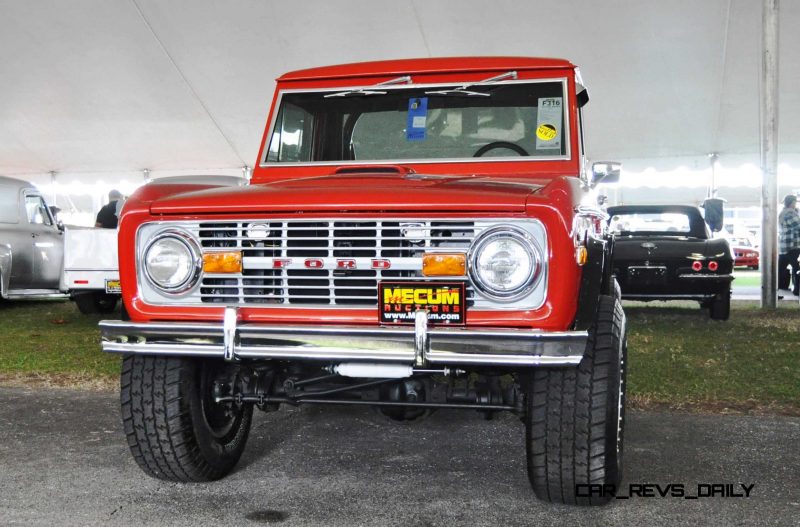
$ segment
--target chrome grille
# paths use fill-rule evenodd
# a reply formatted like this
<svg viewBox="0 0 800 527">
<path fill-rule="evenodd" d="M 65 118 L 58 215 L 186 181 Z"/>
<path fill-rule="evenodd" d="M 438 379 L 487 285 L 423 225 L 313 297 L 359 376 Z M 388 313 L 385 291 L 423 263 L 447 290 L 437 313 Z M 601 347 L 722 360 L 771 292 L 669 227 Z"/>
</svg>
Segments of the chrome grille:
<svg viewBox="0 0 800 527">
<path fill-rule="evenodd" d="M 242 250 L 244 266 L 241 275 L 205 275 L 196 296 L 202 303 L 275 304 L 309 306 L 373 307 L 377 305 L 378 282 L 382 280 L 431 280 L 421 275 L 423 253 L 430 250 L 452 250 L 466 252 L 475 236 L 485 227 L 472 221 L 450 220 L 398 221 L 368 220 L 346 221 L 252 221 L 204 222 L 191 226 L 204 250 Z M 336 269 L 330 264 L 337 259 L 353 259 L 358 264 L 356 269 Z M 369 265 L 371 259 L 384 259 L 391 262 L 391 269 L 372 269 Z M 306 259 L 322 259 L 325 263 L 325 269 L 302 268 Z M 276 258 L 292 261 L 286 268 L 275 269 L 272 264 Z M 474 305 L 474 292 L 467 281 L 467 305 Z"/>
</svg>

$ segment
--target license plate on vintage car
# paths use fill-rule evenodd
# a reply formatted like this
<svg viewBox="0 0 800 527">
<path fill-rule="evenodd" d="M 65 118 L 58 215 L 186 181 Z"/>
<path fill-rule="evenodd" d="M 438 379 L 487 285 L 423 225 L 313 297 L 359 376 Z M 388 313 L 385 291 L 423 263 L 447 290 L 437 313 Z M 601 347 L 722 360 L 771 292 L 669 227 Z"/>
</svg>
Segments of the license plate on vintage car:
<svg viewBox="0 0 800 527">
<path fill-rule="evenodd" d="M 119 279 L 105 279 L 105 287 L 106 293 L 117 293 L 117 294 L 121 293 L 121 287 Z"/>
<path fill-rule="evenodd" d="M 427 310 L 429 323 L 437 325 L 464 325 L 466 320 L 466 291 L 464 282 L 443 283 L 439 282 L 381 282 L 378 289 L 379 297 L 379 322 L 385 324 L 414 324 L 416 311 Z"/>
<path fill-rule="evenodd" d="M 666 283 L 667 269 L 665 266 L 632 266 L 628 268 L 628 277 L 630 282 L 643 285 L 662 285 Z"/>
</svg>

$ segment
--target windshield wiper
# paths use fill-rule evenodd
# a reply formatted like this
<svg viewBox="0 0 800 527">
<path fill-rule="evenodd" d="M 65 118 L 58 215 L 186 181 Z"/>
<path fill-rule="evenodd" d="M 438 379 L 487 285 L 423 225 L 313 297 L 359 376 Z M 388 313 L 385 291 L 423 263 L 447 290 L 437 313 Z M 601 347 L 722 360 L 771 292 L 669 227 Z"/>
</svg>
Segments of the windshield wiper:
<svg viewBox="0 0 800 527">
<path fill-rule="evenodd" d="M 361 88 L 359 89 L 347 90 L 330 94 L 324 96 L 324 98 L 356 96 L 383 95 L 387 93 L 386 91 Z M 376 84 L 375 83 L 374 87 L 387 86 L 401 84 L 411 84 L 412 80 L 410 76 L 403 76 Z"/>
<path fill-rule="evenodd" d="M 491 93 L 469 90 L 468 88 L 475 86 L 480 86 L 491 85 L 505 79 L 517 79 L 517 71 L 509 71 L 509 72 L 479 81 L 471 83 L 464 84 L 458 87 L 450 89 L 427 91 L 424 93 L 428 95 L 457 96 L 473 96 L 490 97 Z"/>
</svg>

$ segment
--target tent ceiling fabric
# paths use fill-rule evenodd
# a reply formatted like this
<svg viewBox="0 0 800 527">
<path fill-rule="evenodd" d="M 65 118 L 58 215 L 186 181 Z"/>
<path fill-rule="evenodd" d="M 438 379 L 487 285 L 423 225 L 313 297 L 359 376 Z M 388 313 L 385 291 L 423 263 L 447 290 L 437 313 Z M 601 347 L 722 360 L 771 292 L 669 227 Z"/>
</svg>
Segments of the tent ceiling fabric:
<svg viewBox="0 0 800 527">
<path fill-rule="evenodd" d="M 589 157 L 672 164 L 680 159 L 707 167 L 706 155 L 712 151 L 731 159 L 759 161 L 758 82 L 760 55 L 761 2 L 750 0 L 618 0 L 613 2 L 476 0 L 309 1 L 121 0 L 0 0 L 0 173 L 12 175 L 49 172 L 80 173 L 150 170 L 228 169 L 254 164 L 275 77 L 288 70 L 334 63 L 420 56 L 486 55 L 562 56 L 579 65 L 591 93 L 586 130 Z M 790 30 L 800 24 L 800 2 L 782 2 L 781 7 L 780 92 L 780 159 L 800 154 L 800 32 Z"/>
</svg>

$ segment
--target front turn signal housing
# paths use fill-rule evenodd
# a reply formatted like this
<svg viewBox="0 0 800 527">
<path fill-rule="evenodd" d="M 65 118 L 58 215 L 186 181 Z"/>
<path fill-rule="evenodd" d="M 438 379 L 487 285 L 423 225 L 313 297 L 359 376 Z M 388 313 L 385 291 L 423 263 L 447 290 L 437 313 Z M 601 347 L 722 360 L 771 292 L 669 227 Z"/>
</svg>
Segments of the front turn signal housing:
<svg viewBox="0 0 800 527">
<path fill-rule="evenodd" d="M 585 265 L 588 261 L 588 249 L 584 246 L 580 246 L 576 248 L 576 263 L 580 266 Z"/>
<path fill-rule="evenodd" d="M 228 274 L 241 273 L 242 269 L 242 253 L 238 251 L 233 251 L 229 252 L 211 252 L 203 254 L 203 271 L 207 273 Z"/>
<path fill-rule="evenodd" d="M 423 255 L 423 261 L 422 272 L 423 276 L 464 276 L 466 273 L 466 254 L 462 253 L 427 253 Z"/>
</svg>

